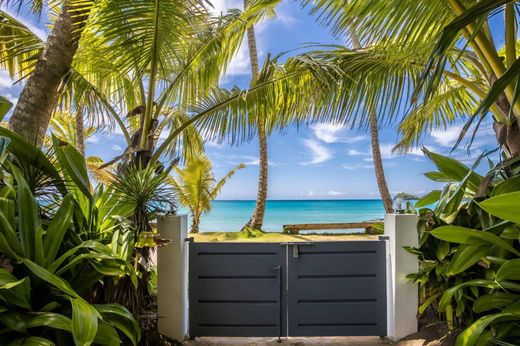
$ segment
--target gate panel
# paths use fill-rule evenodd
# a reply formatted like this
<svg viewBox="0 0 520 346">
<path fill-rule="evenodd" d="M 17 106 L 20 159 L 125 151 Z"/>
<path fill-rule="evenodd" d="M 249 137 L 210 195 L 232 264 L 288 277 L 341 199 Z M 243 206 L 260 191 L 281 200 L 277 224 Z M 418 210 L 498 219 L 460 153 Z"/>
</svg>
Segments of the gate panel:
<svg viewBox="0 0 520 346">
<path fill-rule="evenodd" d="M 386 247 L 384 241 L 350 241 L 348 242 L 319 242 L 302 245 L 290 245 L 288 249 L 288 316 L 290 336 L 367 336 L 371 335 L 380 336 L 386 335 Z"/>
<path fill-rule="evenodd" d="M 190 299 L 190 336 L 282 336 L 285 329 L 285 318 L 282 318 L 282 307 L 285 307 L 285 299 L 282 293 L 282 280 L 285 273 L 285 247 L 274 243 L 197 243 L 191 242 L 190 249 L 189 295 Z"/>
</svg>

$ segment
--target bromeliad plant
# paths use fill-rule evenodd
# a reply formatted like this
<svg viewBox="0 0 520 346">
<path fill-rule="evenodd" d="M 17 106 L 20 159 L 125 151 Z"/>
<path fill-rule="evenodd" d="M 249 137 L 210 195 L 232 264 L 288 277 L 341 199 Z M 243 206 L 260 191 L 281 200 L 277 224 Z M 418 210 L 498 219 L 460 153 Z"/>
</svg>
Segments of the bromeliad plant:
<svg viewBox="0 0 520 346">
<path fill-rule="evenodd" d="M 88 345 L 92 344 L 109 345 L 119 345 L 123 339 L 135 345 L 139 342 L 140 332 L 136 321 L 130 312 L 119 304 L 104 304 L 103 288 L 99 282 L 110 280 L 116 281 L 128 275 L 135 278 L 128 255 L 128 251 L 119 245 L 126 235 L 115 215 L 125 216 L 131 211 L 112 197 L 109 192 L 99 190 L 92 194 L 84 161 L 79 153 L 71 145 L 55 140 L 52 148 L 57 162 L 51 162 L 48 157 L 21 137 L 0 127 L 0 326 L 0 344 L 33 345 Z M 132 241 L 126 241 L 126 247 L 132 246 Z M 55 166 L 61 167 L 62 172 L 57 171 Z"/>
<path fill-rule="evenodd" d="M 520 215 L 520 158 L 505 160 L 494 167 L 489 159 L 490 169 L 484 177 L 474 171 L 481 161 L 482 156 L 471 169 L 455 159 L 424 151 L 439 170 L 425 175 L 434 181 L 448 182 L 444 189 L 432 191 L 415 205 L 420 209 L 419 235 L 420 239 L 418 248 L 408 250 L 418 255 L 420 262 L 420 271 L 408 276 L 419 284 L 422 303 L 419 313 L 423 313 L 431 306 L 445 317 L 450 327 L 466 327 L 457 338 L 457 345 L 517 344 L 520 339 L 520 332 L 517 327 L 520 320 Z"/>
</svg>

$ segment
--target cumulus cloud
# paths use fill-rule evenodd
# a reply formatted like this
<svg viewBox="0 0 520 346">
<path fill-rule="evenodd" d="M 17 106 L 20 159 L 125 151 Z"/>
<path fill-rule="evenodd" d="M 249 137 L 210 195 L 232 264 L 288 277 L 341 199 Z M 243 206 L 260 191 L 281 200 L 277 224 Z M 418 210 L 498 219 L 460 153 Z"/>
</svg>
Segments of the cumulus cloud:
<svg viewBox="0 0 520 346">
<path fill-rule="evenodd" d="M 347 131 L 345 126 L 339 124 L 325 123 L 319 123 L 311 126 L 311 128 L 316 138 L 326 143 L 334 143 L 338 142 L 347 143 L 353 143 L 365 140 L 369 137 L 362 135 L 353 135 Z"/>
<path fill-rule="evenodd" d="M 444 147 L 452 147 L 455 143 L 459 136 L 461 132 L 462 128 L 461 126 L 454 126 L 444 129 L 439 129 L 432 132 L 431 135 L 435 141 L 440 145 Z"/>
<path fill-rule="evenodd" d="M 301 165 L 313 165 L 322 163 L 331 159 L 333 156 L 331 151 L 323 145 L 317 141 L 312 139 L 307 139 L 302 142 L 308 148 L 312 158 L 310 161 L 302 162 Z"/>
<path fill-rule="evenodd" d="M 339 191 L 337 191 L 331 190 L 327 192 L 328 195 L 333 196 L 338 196 L 343 195 L 343 193 Z"/>
</svg>

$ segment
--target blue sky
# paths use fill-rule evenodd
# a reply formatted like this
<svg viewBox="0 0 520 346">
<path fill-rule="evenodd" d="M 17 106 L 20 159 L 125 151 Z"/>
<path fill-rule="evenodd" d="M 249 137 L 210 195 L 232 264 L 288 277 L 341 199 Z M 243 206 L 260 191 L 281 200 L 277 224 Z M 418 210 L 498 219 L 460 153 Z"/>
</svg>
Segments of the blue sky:
<svg viewBox="0 0 520 346">
<path fill-rule="evenodd" d="M 270 166 L 269 199 L 326 199 L 379 198 L 370 152 L 370 140 L 367 133 L 351 130 L 336 124 L 316 124 L 309 128 L 288 128 L 284 134 L 273 134 L 269 139 Z M 296 48 L 303 43 L 336 43 L 325 29 L 319 25 L 295 1 L 283 1 L 277 11 L 277 17 L 255 27 L 261 62 L 267 53 L 275 54 Z M 214 163 L 215 173 L 218 178 L 242 161 L 248 166 L 236 174 L 223 189 L 219 199 L 254 199 L 256 195 L 258 170 L 257 142 L 253 141 L 232 147 L 225 144 L 208 143 L 206 149 Z M 393 156 L 390 151 L 397 140 L 396 127 L 382 129 L 380 139 L 386 174 L 391 193 L 406 192 L 421 195 L 439 186 L 425 178 L 422 173 L 433 170 L 433 166 L 418 149 L 405 156 Z M 120 134 L 98 134 L 88 140 L 87 154 L 99 156 L 106 160 L 120 154 L 125 142 Z M 249 83 L 250 71 L 247 48 L 243 46 L 232 63 L 223 81 L 223 86 L 228 87 L 235 85 L 246 88 Z M 424 139 L 423 144 L 433 151 L 448 155 L 462 125 L 455 125 L 431 134 Z M 469 163 L 485 149 L 493 146 L 495 142 L 493 131 L 488 125 L 477 137 L 470 156 L 462 149 L 455 152 L 454 157 Z M 11 14 L 22 20 L 41 37 L 46 37 L 45 19 L 38 20 L 27 13 L 8 10 Z M 0 71 L 0 94 L 9 97 L 15 102 L 21 89 L 20 85 L 12 86 L 12 82 L 4 71 Z M 242 0 L 214 0 L 215 11 L 224 11 L 228 8 L 242 7 Z"/>
</svg>

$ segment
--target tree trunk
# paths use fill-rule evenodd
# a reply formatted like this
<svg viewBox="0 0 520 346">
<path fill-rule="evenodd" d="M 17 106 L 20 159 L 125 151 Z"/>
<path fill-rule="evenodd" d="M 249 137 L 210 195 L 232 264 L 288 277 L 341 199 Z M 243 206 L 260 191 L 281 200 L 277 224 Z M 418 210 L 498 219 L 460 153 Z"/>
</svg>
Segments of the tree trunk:
<svg viewBox="0 0 520 346">
<path fill-rule="evenodd" d="M 37 62 L 34 70 L 28 79 L 21 93 L 15 109 L 9 121 L 9 125 L 12 130 L 20 134 L 32 143 L 41 146 L 48 125 L 59 95 L 59 88 L 63 78 L 70 69 L 73 57 L 77 49 L 82 30 L 78 23 L 83 23 L 84 17 L 70 9 L 69 2 L 65 0 L 61 11 L 48 38 L 43 51 Z"/>
<path fill-rule="evenodd" d="M 383 164 L 380 150 L 379 135 L 377 120 L 377 114 L 375 109 L 369 109 L 369 121 L 372 155 L 377 184 L 386 213 L 393 213 L 393 203 L 385 177 Z M 361 49 L 361 44 L 356 34 L 354 26 L 350 22 L 349 27 L 349 32 L 352 43 L 355 49 Z"/>
<path fill-rule="evenodd" d="M 262 229 L 265 212 L 268 188 L 268 151 L 267 136 L 264 122 L 260 119 L 258 123 L 259 161 L 259 173 L 257 197 L 254 211 L 248 223 L 244 227 L 248 226 L 254 229 Z M 253 25 L 247 31 L 248 47 L 250 58 L 252 78 L 254 80 L 258 79 L 259 69 L 258 54 L 257 50 L 255 33 Z M 244 9 L 247 4 L 247 0 L 244 0 Z"/>
<path fill-rule="evenodd" d="M 85 145 L 84 130 L 85 132 L 84 125 L 83 110 L 81 106 L 79 106 L 77 112 L 75 119 L 75 133 L 76 131 L 75 144 L 76 148 L 81 154 L 81 155 L 85 157 Z"/>
<path fill-rule="evenodd" d="M 193 233 L 199 233 L 200 213 L 199 215 L 192 213 L 192 222 L 190 232 Z"/>
<path fill-rule="evenodd" d="M 377 120 L 377 115 L 375 110 L 371 109 L 369 112 L 369 121 L 370 129 L 371 147 L 373 160 L 375 173 L 378 186 L 385 210 L 386 213 L 392 213 L 393 211 L 392 205 L 393 203 L 391 196 L 388 189 L 387 183 L 385 177 L 382 159 L 380 149 L 379 136 Z"/>
</svg>

